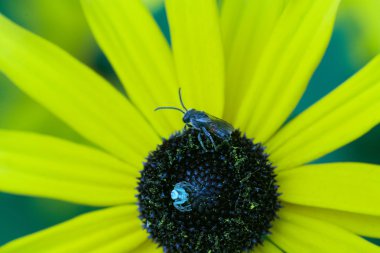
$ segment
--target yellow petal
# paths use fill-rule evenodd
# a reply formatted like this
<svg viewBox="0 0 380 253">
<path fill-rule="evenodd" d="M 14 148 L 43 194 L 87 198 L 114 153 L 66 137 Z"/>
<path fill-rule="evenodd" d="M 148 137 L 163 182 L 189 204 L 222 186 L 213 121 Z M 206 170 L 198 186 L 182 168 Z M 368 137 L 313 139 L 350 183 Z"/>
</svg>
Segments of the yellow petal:
<svg viewBox="0 0 380 253">
<path fill-rule="evenodd" d="M 279 253 L 284 252 L 281 250 L 271 242 L 269 240 L 265 240 L 263 244 L 264 245 L 260 245 L 252 251 L 252 253 Z"/>
<path fill-rule="evenodd" d="M 302 205 L 327 208 L 363 214 L 380 216 L 380 202 L 376 201 L 380 195 L 380 166 L 360 163 L 332 163 L 330 164 L 322 164 L 308 165 L 290 170 L 282 171 L 278 174 L 278 182 L 280 186 L 281 199 L 287 202 Z"/>
<path fill-rule="evenodd" d="M 139 248 L 141 244 L 147 240 L 148 235 L 141 228 L 141 224 L 139 229 L 135 232 L 133 232 L 127 236 L 124 235 L 126 234 L 117 234 L 117 237 L 113 238 L 113 240 L 108 243 L 100 245 L 90 253 L 103 253 L 107 252 L 118 253 L 132 252 L 137 248 Z M 150 251 L 144 251 L 146 252 L 153 253 Z"/>
<path fill-rule="evenodd" d="M 235 34 L 237 28 L 240 24 L 240 20 L 241 14 L 246 6 L 246 0 L 224 0 L 222 2 L 220 18 L 222 37 L 223 46 L 225 51 L 225 58 L 228 58 L 228 53 L 231 49 L 234 42 Z"/>
<path fill-rule="evenodd" d="M 224 63 L 217 4 L 215 0 L 166 0 L 166 6 L 170 28 L 174 57 L 180 85 L 183 89 L 184 102 L 187 107 L 205 111 L 218 117 L 222 115 L 224 96 Z"/>
<path fill-rule="evenodd" d="M 222 2 L 221 23 L 226 62 L 226 92 L 224 117 L 229 121 L 233 121 L 235 117 L 241 101 L 249 87 L 251 81 L 256 72 L 260 58 L 271 36 L 285 5 L 283 0 L 276 0 L 272 1 L 262 0 L 256 1 L 234 0 L 226 0 Z"/>
<path fill-rule="evenodd" d="M 137 217 L 138 215 L 136 206 L 123 206 L 119 207 L 114 207 L 81 215 L 71 220 L 47 229 L 19 239 L 9 243 L 4 246 L 0 247 L 0 253 L 37 253 L 56 253 L 79 252 L 97 252 L 101 247 L 105 247 L 112 244 L 116 241 L 121 238 L 128 240 L 128 244 L 125 244 L 122 250 L 117 248 L 113 251 L 107 251 L 117 253 L 128 252 L 136 248 L 147 239 L 147 236 L 141 228 L 141 222 Z"/>
<path fill-rule="evenodd" d="M 159 141 L 158 136 L 133 106 L 117 91 L 93 71 L 88 68 L 57 47 L 19 27 L 0 15 L 0 71 L 4 72 L 17 86 L 30 96 L 50 110 L 79 133 L 91 141 L 110 152 L 140 167 L 142 160 L 147 154 Z"/>
<path fill-rule="evenodd" d="M 282 129 L 266 144 L 268 147 L 267 151 L 271 154 L 270 158 L 279 169 L 283 169 L 295 167 L 316 159 L 354 140 L 364 134 L 380 122 L 380 56 L 372 61 L 365 67 L 355 75 L 318 102 L 305 111 L 293 120 Z"/>
<path fill-rule="evenodd" d="M 332 29 L 339 0 L 320 1 L 308 0 L 304 1 L 290 0 L 285 8 L 274 29 L 268 42 L 256 64 L 257 68 L 247 89 L 242 92 L 247 95 L 241 98 L 241 107 L 236 113 L 236 126 L 241 128 L 259 141 L 264 142 L 280 127 L 298 103 L 316 67 L 320 61 L 330 38 Z"/>
<path fill-rule="evenodd" d="M 310 207 L 290 204 L 286 204 L 285 206 L 291 206 L 293 212 L 306 216 L 319 219 L 336 225 L 354 233 L 364 236 L 375 238 L 380 238 L 380 216 L 376 216 L 360 214 L 350 212 L 340 211 L 330 209 Z"/>
<path fill-rule="evenodd" d="M 133 251 L 131 252 L 136 253 L 162 253 L 163 251 L 162 247 L 159 247 L 159 245 L 155 243 L 150 240 L 147 240 L 146 242 Z"/>
<path fill-rule="evenodd" d="M 84 204 L 98 206 L 113 205 L 136 201 L 135 196 L 136 178 L 137 170 L 132 170 L 131 166 L 120 161 L 107 154 L 95 149 L 51 137 L 28 133 L 5 131 L 0 131 L 0 191 L 17 194 L 51 198 Z"/>
<path fill-rule="evenodd" d="M 180 114 L 169 112 L 155 112 L 154 109 L 159 106 L 180 106 L 178 95 L 178 88 L 174 64 L 169 46 L 159 28 L 152 17 L 149 12 L 140 1 L 136 1 L 114 0 L 111 5 L 108 0 L 83 0 L 82 4 L 90 25 L 99 44 L 107 56 L 123 84 L 129 97 L 139 108 L 150 122 L 159 132 L 162 136 L 167 137 L 175 130 L 181 128 L 182 123 Z"/>
<path fill-rule="evenodd" d="M 364 252 L 368 253 L 373 252 L 379 252 L 380 248 L 374 245 L 362 238 L 334 225 L 322 221 L 297 214 L 293 212 L 291 208 L 284 208 L 280 213 L 280 217 L 274 224 L 270 238 L 272 240 L 286 252 L 344 252 L 349 253 Z"/>
</svg>

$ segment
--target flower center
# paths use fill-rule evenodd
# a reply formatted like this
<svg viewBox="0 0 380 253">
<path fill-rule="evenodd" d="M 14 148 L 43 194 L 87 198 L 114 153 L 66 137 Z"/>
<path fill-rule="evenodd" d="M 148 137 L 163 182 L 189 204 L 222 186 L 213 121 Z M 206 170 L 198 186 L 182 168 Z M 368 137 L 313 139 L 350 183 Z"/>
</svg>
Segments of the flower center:
<svg viewBox="0 0 380 253">
<path fill-rule="evenodd" d="M 252 249 L 265 238 L 269 232 L 270 224 L 276 216 L 276 212 L 279 208 L 277 188 L 274 172 L 262 145 L 254 143 L 245 137 L 237 130 L 233 132 L 230 139 L 224 140 L 215 137 L 215 148 L 205 135 L 201 135 L 205 149 L 200 143 L 198 137 L 199 131 L 192 129 L 187 129 L 170 137 L 166 140 L 154 151 L 150 153 L 142 171 L 138 188 L 139 208 L 144 227 L 150 234 L 152 239 L 164 248 L 165 252 L 240 252 Z"/>
</svg>

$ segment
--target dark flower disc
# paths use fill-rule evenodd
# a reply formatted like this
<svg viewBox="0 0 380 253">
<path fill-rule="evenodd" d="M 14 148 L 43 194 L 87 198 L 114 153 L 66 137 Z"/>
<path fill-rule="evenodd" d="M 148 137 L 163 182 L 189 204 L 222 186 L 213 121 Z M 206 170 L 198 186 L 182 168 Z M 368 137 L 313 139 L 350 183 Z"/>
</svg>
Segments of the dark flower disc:
<svg viewBox="0 0 380 253">
<path fill-rule="evenodd" d="M 273 167 L 269 161 L 262 145 L 253 143 L 237 130 L 233 132 L 230 139 L 226 140 L 218 139 L 215 135 L 216 150 L 204 134 L 200 135 L 207 150 L 202 149 L 198 139 L 199 131 L 192 129 L 187 129 L 170 137 L 166 140 L 154 151 L 150 153 L 139 178 L 138 193 L 140 217 L 151 238 L 157 243 L 163 247 L 165 252 L 240 252 L 253 249 L 255 245 L 262 243 L 268 233 L 273 220 L 279 207 L 277 188 Z"/>
</svg>

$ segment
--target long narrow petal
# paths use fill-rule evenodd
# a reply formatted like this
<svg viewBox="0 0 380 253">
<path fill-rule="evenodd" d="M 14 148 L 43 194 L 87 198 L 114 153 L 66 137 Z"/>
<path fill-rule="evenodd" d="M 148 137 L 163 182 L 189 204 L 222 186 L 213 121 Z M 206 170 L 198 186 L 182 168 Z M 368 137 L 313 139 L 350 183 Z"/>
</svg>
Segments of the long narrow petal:
<svg viewBox="0 0 380 253">
<path fill-rule="evenodd" d="M 271 154 L 270 158 L 279 169 L 291 168 L 314 160 L 354 140 L 364 134 L 380 122 L 380 56 L 373 60 L 359 72 L 342 85 L 298 116 L 287 125 L 266 144 L 268 147 L 267 151 Z"/>
<path fill-rule="evenodd" d="M 225 118 L 229 121 L 234 120 L 241 101 L 245 94 L 253 77 L 256 73 L 261 56 L 271 37 L 273 30 L 276 26 L 285 6 L 284 0 L 276 0 L 272 1 L 262 0 L 256 1 L 234 0 L 226 0 L 222 2 L 221 23 L 226 62 L 226 75 Z"/>
<path fill-rule="evenodd" d="M 133 253 L 162 253 L 163 251 L 162 247 L 159 247 L 159 245 L 155 243 L 154 244 L 151 240 L 147 240 L 146 242 L 133 251 Z"/>
<path fill-rule="evenodd" d="M 17 194 L 51 198 L 84 204 L 97 206 L 114 205 L 136 201 L 135 197 L 136 177 L 137 170 L 107 154 L 95 149 L 51 137 L 28 133 L 0 131 L 0 191 Z"/>
<path fill-rule="evenodd" d="M 339 226 L 347 230 L 359 235 L 375 238 L 380 238 L 380 216 L 376 216 L 360 214 L 348 212 L 329 209 L 321 208 L 310 207 L 299 205 L 289 204 L 284 205 L 287 206 L 291 206 L 293 212 L 299 213 L 299 214 L 319 219 Z"/>
<path fill-rule="evenodd" d="M 180 84 L 183 88 L 184 103 L 189 107 L 205 111 L 214 115 L 220 117 L 222 113 L 224 100 L 224 62 L 217 4 L 215 0 L 167 0 L 166 3 L 172 41 L 174 58 Z"/>
<path fill-rule="evenodd" d="M 79 252 L 96 252 L 101 247 L 105 247 L 112 244 L 121 237 L 128 241 L 128 244 L 124 244 L 123 249 L 117 248 L 110 252 L 116 253 L 120 252 L 128 252 L 136 248 L 147 239 L 147 235 L 141 228 L 141 222 L 137 217 L 138 215 L 136 206 L 123 206 L 119 207 L 114 207 L 93 212 L 79 216 L 71 220 L 58 225 L 25 237 L 16 240 L 0 248 L 0 253 L 33 253 L 38 252 L 43 253 L 52 252 L 56 253 Z"/>
<path fill-rule="evenodd" d="M 83 136 L 110 152 L 139 166 L 146 155 L 159 141 L 158 136 L 133 106 L 118 92 L 102 78 L 94 72 L 57 47 L 19 27 L 0 14 L 0 71 L 4 72 L 19 88 L 50 110 Z"/>
<path fill-rule="evenodd" d="M 281 199 L 287 202 L 302 205 L 326 208 L 334 209 L 362 214 L 380 216 L 380 202 L 376 201 L 380 194 L 380 166 L 376 165 L 357 163 L 333 163 L 329 164 L 321 164 L 309 165 L 282 172 L 278 174 L 278 180 L 280 187 L 280 192 L 282 192 Z"/>
<path fill-rule="evenodd" d="M 275 222 L 270 238 L 286 252 L 354 252 L 379 252 L 380 248 L 374 245 L 362 238 L 334 225 L 315 219 L 307 217 L 294 213 L 291 208 L 284 208 L 280 214 L 280 219 Z"/>
<path fill-rule="evenodd" d="M 222 34 L 222 40 L 224 49 L 226 53 L 225 54 L 226 62 L 228 59 L 228 53 L 231 49 L 234 42 L 235 33 L 237 28 L 240 24 L 240 18 L 243 11 L 246 6 L 246 0 L 223 0 L 222 3 L 221 10 L 220 19 Z"/>
<path fill-rule="evenodd" d="M 98 42 L 110 61 L 122 82 L 130 98 L 139 108 L 150 121 L 153 126 L 159 131 L 161 135 L 167 137 L 176 129 L 181 129 L 181 118 L 179 114 L 154 112 L 155 107 L 168 105 L 175 106 L 180 106 L 178 95 L 178 88 L 174 64 L 169 46 L 157 25 L 147 10 L 140 1 L 136 1 L 114 0 L 111 5 L 108 0 L 83 0 L 82 4 L 91 27 Z"/>
<path fill-rule="evenodd" d="M 261 142 L 265 142 L 283 123 L 297 104 L 303 93 L 316 67 L 320 61 L 330 38 L 332 29 L 339 0 L 319 1 L 308 0 L 304 1 L 290 0 L 287 5 L 262 53 L 257 63 L 248 89 L 244 91 L 245 96 L 241 100 L 241 108 L 236 114 L 236 126 L 241 128 Z"/>
</svg>

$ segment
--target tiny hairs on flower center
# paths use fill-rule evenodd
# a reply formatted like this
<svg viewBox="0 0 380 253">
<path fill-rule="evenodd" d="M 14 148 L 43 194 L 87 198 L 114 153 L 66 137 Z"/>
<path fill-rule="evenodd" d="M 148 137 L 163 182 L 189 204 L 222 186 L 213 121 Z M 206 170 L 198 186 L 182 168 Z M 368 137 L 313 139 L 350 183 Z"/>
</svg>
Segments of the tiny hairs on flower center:
<svg viewBox="0 0 380 253">
<path fill-rule="evenodd" d="M 280 207 L 279 202 L 275 174 L 262 145 L 255 143 L 241 134 L 238 130 L 233 131 L 229 140 L 213 137 L 215 143 L 208 142 L 205 133 L 200 136 L 197 129 L 190 128 L 174 134 L 160 145 L 147 158 L 139 179 L 138 192 L 138 202 L 141 219 L 152 240 L 164 248 L 164 252 L 241 252 L 252 249 L 264 240 Z M 199 137 L 205 140 L 200 145 Z"/>
</svg>

